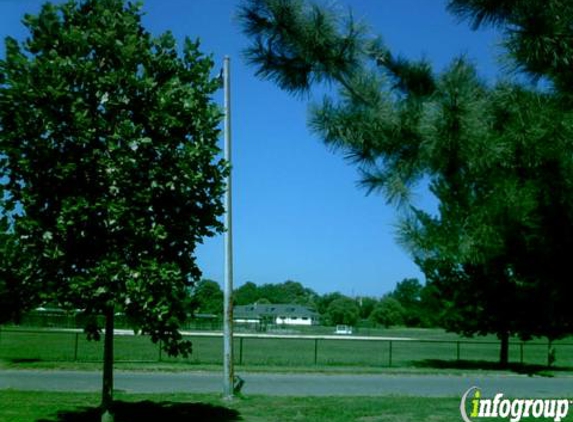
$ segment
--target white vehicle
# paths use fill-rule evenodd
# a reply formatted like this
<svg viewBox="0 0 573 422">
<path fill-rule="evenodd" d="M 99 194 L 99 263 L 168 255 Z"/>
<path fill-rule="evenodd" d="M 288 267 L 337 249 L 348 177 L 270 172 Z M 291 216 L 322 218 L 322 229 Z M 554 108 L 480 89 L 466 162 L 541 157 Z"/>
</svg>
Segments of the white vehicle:
<svg viewBox="0 0 573 422">
<path fill-rule="evenodd" d="M 351 326 L 343 325 L 337 325 L 335 330 L 335 334 L 342 334 L 347 335 L 352 334 L 353 331 Z"/>
</svg>

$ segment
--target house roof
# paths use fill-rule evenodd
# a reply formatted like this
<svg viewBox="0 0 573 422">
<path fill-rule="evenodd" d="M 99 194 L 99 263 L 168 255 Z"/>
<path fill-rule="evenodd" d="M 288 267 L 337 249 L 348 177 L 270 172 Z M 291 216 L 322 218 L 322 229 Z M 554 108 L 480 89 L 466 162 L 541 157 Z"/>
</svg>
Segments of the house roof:
<svg viewBox="0 0 573 422">
<path fill-rule="evenodd" d="M 308 307 L 300 305 L 288 304 L 255 304 L 248 305 L 234 306 L 234 318 L 245 318 L 256 319 L 264 316 L 277 317 L 279 316 L 284 317 L 303 317 L 316 318 L 320 315 L 315 311 Z"/>
</svg>

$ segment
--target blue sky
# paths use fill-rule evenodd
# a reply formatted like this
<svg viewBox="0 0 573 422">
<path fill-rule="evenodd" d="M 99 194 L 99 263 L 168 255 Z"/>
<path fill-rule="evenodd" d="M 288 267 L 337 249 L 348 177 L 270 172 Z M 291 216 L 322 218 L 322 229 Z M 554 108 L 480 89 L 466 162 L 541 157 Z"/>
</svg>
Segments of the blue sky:
<svg viewBox="0 0 573 422">
<path fill-rule="evenodd" d="M 407 253 L 395 243 L 394 229 L 398 214 L 381 196 L 369 195 L 357 187 L 359 176 L 356 170 L 339 155 L 333 154 L 306 128 L 307 104 L 279 90 L 271 83 L 258 80 L 240 55 L 249 42 L 241 33 L 235 17 L 239 2 L 235 0 L 147 0 L 144 4 L 146 27 L 156 35 L 170 29 L 179 40 L 186 36 L 201 39 L 203 51 L 212 53 L 216 62 L 221 64 L 224 56 L 229 55 L 232 61 L 233 175 L 235 270 L 235 286 L 251 280 L 256 283 L 277 283 L 289 279 L 298 281 L 320 293 L 339 291 L 345 294 L 379 296 L 393 289 L 396 282 L 408 277 L 424 278 Z M 460 23 L 445 11 L 445 0 L 329 0 L 328 4 L 344 12 L 351 8 L 355 18 L 367 22 L 374 33 L 379 34 L 394 52 L 412 58 L 425 57 L 441 70 L 457 55 L 465 54 L 475 62 L 481 75 L 488 80 L 494 80 L 498 67 L 498 35 L 492 31 L 472 32 L 466 23 Z M 24 12 L 37 12 L 42 2 L 37 0 L 0 0 L 0 37 L 10 35 L 20 39 L 26 34 L 20 22 Z M 223 281 L 224 246 L 222 237 L 207 240 L 198 249 L 198 260 L 206 278 Z M 415 197 L 418 205 L 432 207 L 432 200 L 420 188 Z"/>
</svg>

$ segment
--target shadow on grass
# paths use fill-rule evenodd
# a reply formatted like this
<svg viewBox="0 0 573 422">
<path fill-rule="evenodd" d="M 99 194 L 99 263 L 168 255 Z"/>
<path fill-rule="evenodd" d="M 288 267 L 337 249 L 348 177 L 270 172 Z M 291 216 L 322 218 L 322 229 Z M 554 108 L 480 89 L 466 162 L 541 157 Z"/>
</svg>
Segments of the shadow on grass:
<svg viewBox="0 0 573 422">
<path fill-rule="evenodd" d="M 553 366 L 549 368 L 543 365 L 526 364 L 514 363 L 510 363 L 505 367 L 497 362 L 476 360 L 453 360 L 431 359 L 416 361 L 412 362 L 413 366 L 420 368 L 449 369 L 484 370 L 505 370 L 514 372 L 520 374 L 546 376 L 553 376 L 552 372 L 564 372 L 573 371 L 572 367 L 563 367 Z"/>
<path fill-rule="evenodd" d="M 238 411 L 218 406 L 208 404 L 198 403 L 154 402 L 150 401 L 134 402 L 126 402 L 118 401 L 113 403 L 113 412 L 115 416 L 115 422 L 139 422 L 143 421 L 172 422 L 201 422 L 205 421 L 220 422 L 233 422 L 242 420 Z M 36 422 L 101 422 L 101 411 L 99 407 L 90 407 L 66 411 L 59 411 L 55 417 L 48 419 L 41 419 Z"/>
<path fill-rule="evenodd" d="M 5 361 L 11 364 L 18 364 L 35 363 L 40 362 L 43 360 L 36 358 L 9 358 L 7 359 L 2 359 Z"/>
</svg>

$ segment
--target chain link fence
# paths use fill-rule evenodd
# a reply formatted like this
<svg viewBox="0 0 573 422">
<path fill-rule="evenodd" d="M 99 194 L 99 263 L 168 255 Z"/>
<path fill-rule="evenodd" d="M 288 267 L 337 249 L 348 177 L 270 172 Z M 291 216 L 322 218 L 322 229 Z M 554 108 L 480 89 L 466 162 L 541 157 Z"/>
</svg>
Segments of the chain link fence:
<svg viewBox="0 0 573 422">
<path fill-rule="evenodd" d="M 379 337 L 247 334 L 239 332 L 234 339 L 235 360 L 237 365 L 262 366 L 308 367 L 317 366 L 404 367 L 471 367 L 480 368 L 495 367 L 499 358 L 499 342 L 472 340 L 461 340 L 457 341 L 441 340 L 386 339 Z M 10 328 L 2 328 L 0 332 L 0 359 L 16 362 L 48 361 L 53 362 L 101 362 L 103 354 L 103 342 L 88 341 L 84 333 L 76 329 L 46 329 L 42 330 Z M 162 350 L 160 344 L 153 344 L 148 336 L 136 335 L 131 330 L 118 330 L 115 337 L 115 363 L 160 362 L 199 364 L 223 364 L 222 335 L 218 333 L 196 333 L 183 335 L 193 344 L 193 353 L 189 358 L 167 356 Z M 542 367 L 551 365 L 557 368 L 573 370 L 573 343 L 561 342 L 533 342 L 510 342 L 509 359 L 511 364 Z"/>
</svg>

